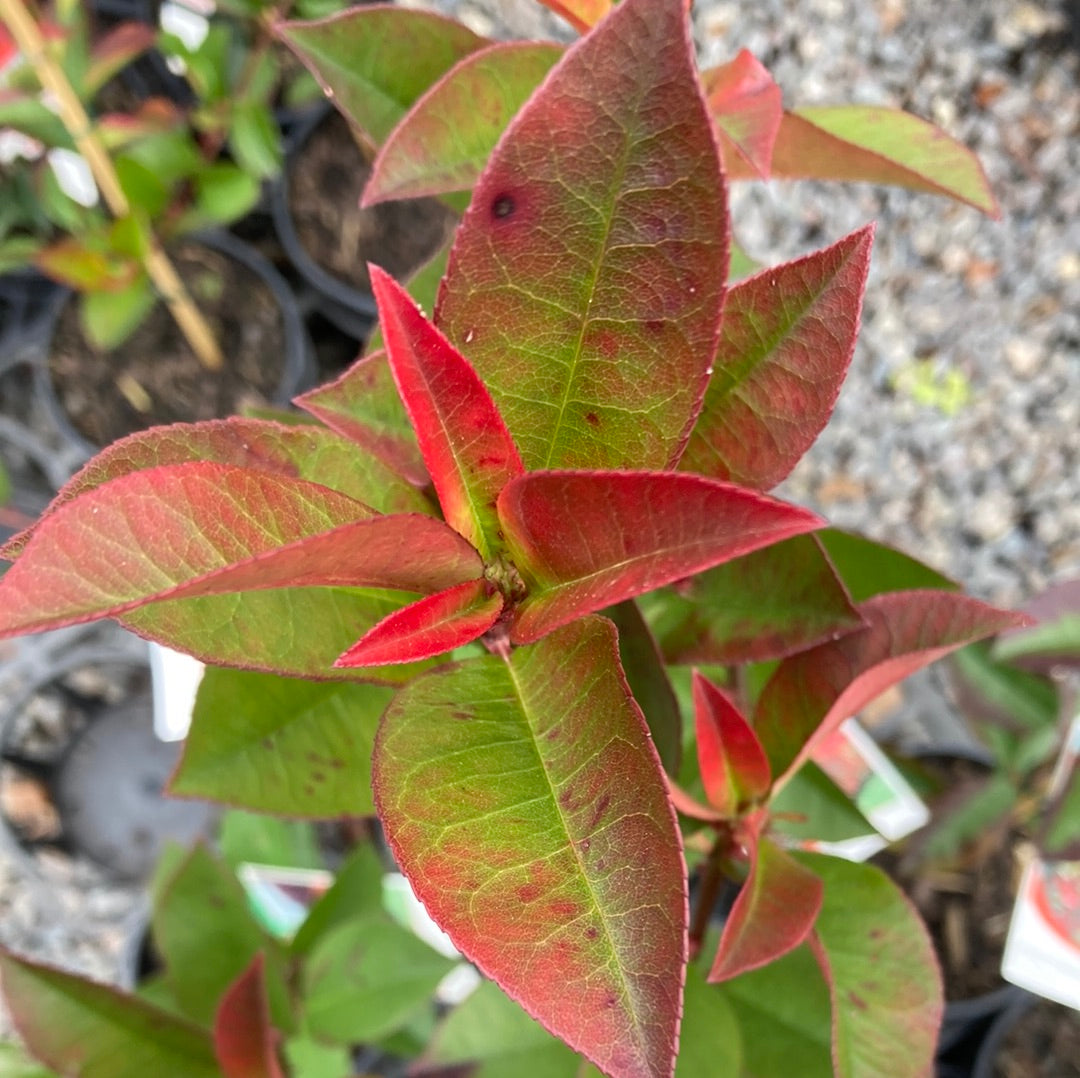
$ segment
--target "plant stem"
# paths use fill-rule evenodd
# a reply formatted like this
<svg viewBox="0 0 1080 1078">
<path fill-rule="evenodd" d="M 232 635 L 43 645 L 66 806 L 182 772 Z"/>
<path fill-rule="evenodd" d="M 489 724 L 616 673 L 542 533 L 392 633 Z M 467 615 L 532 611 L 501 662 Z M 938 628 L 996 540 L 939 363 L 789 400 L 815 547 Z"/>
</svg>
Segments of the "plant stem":
<svg viewBox="0 0 1080 1078">
<path fill-rule="evenodd" d="M 721 867 L 721 860 L 728 855 L 731 844 L 730 834 L 720 833 L 703 866 L 698 897 L 688 935 L 689 960 L 694 961 L 700 953 L 719 894 L 724 877 Z"/>
<path fill-rule="evenodd" d="M 48 52 L 38 24 L 23 0 L 0 0 L 0 16 L 8 26 L 21 51 L 34 70 L 43 88 L 54 97 L 59 116 L 81 156 L 86 160 L 109 211 L 116 219 L 130 215 L 130 206 L 120 183 L 112 161 L 93 128 L 86 111 L 63 71 Z M 207 369 L 218 370 L 223 366 L 223 357 L 211 330 L 155 236 L 151 232 L 142 260 L 144 269 L 198 358 Z"/>
</svg>

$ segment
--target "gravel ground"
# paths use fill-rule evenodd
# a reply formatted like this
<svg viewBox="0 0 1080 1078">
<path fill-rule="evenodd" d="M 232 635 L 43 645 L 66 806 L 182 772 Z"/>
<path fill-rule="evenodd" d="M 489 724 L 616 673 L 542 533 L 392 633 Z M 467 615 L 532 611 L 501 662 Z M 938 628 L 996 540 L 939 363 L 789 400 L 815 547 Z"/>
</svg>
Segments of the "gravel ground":
<svg viewBox="0 0 1080 1078">
<path fill-rule="evenodd" d="M 938 123 L 979 153 L 1003 209 L 1001 222 L 940 199 L 901 191 L 805 184 L 744 185 L 734 192 L 736 232 L 743 246 L 762 263 L 778 262 L 826 245 L 872 219 L 879 224 L 859 348 L 833 422 L 781 491 L 822 511 L 831 521 L 905 548 L 961 581 L 977 596 L 1009 605 L 1055 579 L 1080 572 L 1080 137 L 1080 65 L 1067 2 L 1019 3 L 1012 0 L 760 0 L 756 2 L 699 2 L 695 6 L 695 30 L 704 64 L 720 62 L 746 46 L 773 71 L 789 105 L 855 102 L 903 106 Z M 0 860 L 0 941 L 97 976 L 115 977 L 124 928 L 138 902 L 135 890 L 111 887 L 81 868 L 49 889 L 33 888 L 16 865 Z M 449 3 L 441 4 L 488 34 L 508 25 L 521 34 L 560 33 L 558 23 L 526 0 Z"/>
</svg>

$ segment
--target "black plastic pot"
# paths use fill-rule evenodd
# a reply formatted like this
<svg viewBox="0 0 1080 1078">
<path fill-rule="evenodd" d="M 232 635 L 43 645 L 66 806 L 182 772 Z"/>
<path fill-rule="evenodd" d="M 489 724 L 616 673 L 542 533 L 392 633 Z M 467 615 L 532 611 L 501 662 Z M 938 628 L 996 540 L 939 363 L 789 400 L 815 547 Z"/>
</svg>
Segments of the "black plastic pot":
<svg viewBox="0 0 1080 1078">
<path fill-rule="evenodd" d="M 1011 1012 L 1020 995 L 1025 997 L 1029 994 L 1011 985 L 1007 985 L 995 991 L 972 999 L 947 1003 L 936 1058 L 935 1078 L 987 1078 L 991 1072 L 988 1061 L 1004 1033 L 1001 1023 L 1005 1015 Z"/>
<path fill-rule="evenodd" d="M 289 259 L 296 270 L 314 292 L 316 309 L 342 331 L 358 341 L 366 340 L 377 319 L 377 309 L 372 293 L 355 289 L 330 273 L 314 261 L 300 241 L 290 208 L 288 181 L 290 165 L 303 150 L 304 145 L 319 126 L 334 111 L 329 103 L 322 103 L 291 117 L 284 127 L 287 149 L 286 167 L 270 188 L 269 201 L 275 229 Z"/>
<path fill-rule="evenodd" d="M 226 232 L 202 233 L 190 239 L 243 265 L 257 275 L 273 294 L 282 313 L 285 341 L 282 375 L 272 400 L 275 405 L 285 406 L 300 392 L 312 385 L 314 370 L 313 351 L 302 316 L 291 289 L 271 263 L 252 247 Z M 60 403 L 49 372 L 48 356 L 51 343 L 61 311 L 74 295 L 67 289 L 53 284 L 53 292 L 36 346 L 38 361 L 34 365 L 35 390 L 47 413 L 52 425 L 72 451 L 81 465 L 103 447 L 93 445 L 75 429 Z"/>
<path fill-rule="evenodd" d="M 189 842 L 209 828 L 215 813 L 206 803 L 163 798 L 162 790 L 179 754 L 179 744 L 159 741 L 154 734 L 145 643 L 116 629 L 83 628 L 16 641 L 14 655 L 2 669 L 6 703 L 0 713 L 0 774 L 7 796 L 0 817 L 0 847 L 34 879 L 49 881 L 47 852 L 83 857 L 97 864 L 108 877 L 120 881 L 144 880 L 150 873 L 166 840 Z M 57 823 L 44 834 L 31 835 L 19 830 L 9 814 L 19 785 L 50 803 Z"/>
<path fill-rule="evenodd" d="M 988 1029 L 976 1055 L 970 1073 L 972 1078 L 993 1078 L 996 1058 L 1003 1040 L 1017 1022 L 1039 1001 L 1040 997 L 1016 986 L 1010 985 L 995 994 L 1001 996 L 1004 1003 Z"/>
</svg>

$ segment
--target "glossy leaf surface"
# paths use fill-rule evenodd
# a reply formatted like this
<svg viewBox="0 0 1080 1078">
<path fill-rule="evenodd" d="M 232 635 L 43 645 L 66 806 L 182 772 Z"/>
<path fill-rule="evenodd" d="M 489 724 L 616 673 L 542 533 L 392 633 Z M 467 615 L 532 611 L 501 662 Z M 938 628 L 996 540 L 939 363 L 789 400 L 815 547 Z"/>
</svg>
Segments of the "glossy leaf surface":
<svg viewBox="0 0 1080 1078">
<path fill-rule="evenodd" d="M 208 668 L 200 685 L 183 756 L 168 786 L 171 794 L 219 801 L 253 810 L 297 817 L 364 816 L 374 812 L 370 790 L 370 756 L 378 720 L 393 695 L 389 688 L 344 682 L 312 682 L 252 672 Z"/>
<path fill-rule="evenodd" d="M 680 1008 L 686 915 L 680 842 L 655 752 L 619 670 L 614 629 L 603 619 L 587 619 L 566 627 L 533 646 L 516 649 L 506 664 L 494 656 L 440 668 L 411 682 L 388 709 L 376 744 L 374 775 L 375 798 L 396 856 L 422 902 L 462 951 L 552 1032 L 619 1078 L 671 1074 Z"/>
<path fill-rule="evenodd" d="M 498 511 L 512 559 L 529 584 L 529 594 L 520 608 L 512 631 L 515 642 L 528 642 L 573 619 L 818 526 L 819 520 L 809 512 L 731 485 L 676 472 L 532 472 L 509 483 L 498 499 Z"/>
<path fill-rule="evenodd" d="M 708 108 L 716 127 L 721 151 L 726 167 L 731 168 L 730 159 L 733 154 L 738 155 L 762 178 L 767 179 L 770 175 L 773 147 L 783 115 L 781 90 L 761 63 L 748 50 L 744 49 L 729 63 L 702 72 L 701 77 Z"/>
<path fill-rule="evenodd" d="M 715 346 L 727 265 L 726 202 L 716 147 L 697 83 L 683 0 L 623 0 L 596 31 L 572 46 L 506 131 L 478 184 L 456 239 L 436 312 L 436 323 L 473 363 L 494 397 L 528 467 L 667 467 L 678 457 L 694 416 Z"/>
<path fill-rule="evenodd" d="M 867 627 L 784 660 L 764 688 L 755 711 L 754 726 L 765 747 L 776 778 L 806 759 L 817 740 L 890 686 L 956 648 L 1024 621 L 1019 615 L 997 609 L 967 597 L 944 592 L 910 591 L 879 595 L 859 605 L 858 610 L 867 623 Z"/>
<path fill-rule="evenodd" d="M 833 1009 L 833 1062 L 837 1078 L 921 1078 L 931 1070 L 943 1006 L 940 970 L 927 932 L 908 899 L 887 876 L 875 867 L 819 855 L 801 854 L 798 858 L 825 881 L 824 901 L 815 928 L 813 947 L 829 986 Z"/>
<path fill-rule="evenodd" d="M 478 576 L 481 566 L 474 550 L 441 522 L 421 515 L 380 516 L 363 504 L 317 484 L 229 466 L 200 462 L 165 466 L 120 477 L 64 505 L 41 522 L 0 587 L 6 602 L 0 632 L 24 631 L 116 615 L 155 600 L 188 598 L 254 589 L 294 586 L 385 587 L 427 592 Z"/>
<path fill-rule="evenodd" d="M 421 98 L 388 137 L 374 160 L 370 177 L 364 191 L 362 205 L 369 206 L 388 199 L 414 198 L 472 189 L 506 127 L 563 52 L 562 47 L 550 42 L 516 42 L 498 43 L 471 54 L 454 67 Z"/>
<path fill-rule="evenodd" d="M 393 613 L 371 629 L 339 658 L 336 665 L 343 667 L 378 666 L 389 663 L 412 662 L 440 655 L 476 640 L 494 625 L 503 607 L 503 595 L 492 590 L 485 580 L 480 579 L 431 595 Z"/>
<path fill-rule="evenodd" d="M 232 983 L 222 998 L 215 1015 L 213 1028 L 215 1053 L 225 1078 L 285 1078 L 276 1054 L 276 1034 L 271 1024 L 267 999 L 262 956 L 258 955 L 247 969 Z"/>
<path fill-rule="evenodd" d="M 751 871 L 738 896 L 725 924 L 717 954 L 708 978 L 710 982 L 723 981 L 776 960 L 807 940 L 821 908 L 823 888 L 820 878 L 766 838 L 759 838 L 754 851 Z"/>
<path fill-rule="evenodd" d="M 926 589 L 953 591 L 961 590 L 958 584 L 925 564 L 898 550 L 860 535 L 833 528 L 826 528 L 815 533 L 815 538 L 821 546 L 854 602 L 858 604 L 875 595 L 896 591 Z"/>
<path fill-rule="evenodd" d="M 697 750 L 701 776 L 709 803 L 727 818 L 734 818 L 743 807 L 764 797 L 768 791 L 771 779 L 769 767 L 764 751 L 753 730 L 730 698 L 712 683 L 695 671 L 693 679 L 693 693 Z"/>
<path fill-rule="evenodd" d="M 1001 214 L 976 155 L 939 128 L 907 112 L 878 106 L 851 105 L 802 108 L 785 113 L 774 147 L 772 166 L 772 178 L 859 181 L 894 185 L 954 198 L 996 218 Z M 732 178 L 749 178 L 754 173 L 732 161 L 729 172 Z"/>
<path fill-rule="evenodd" d="M 375 458 L 336 434 L 311 426 L 289 426 L 263 420 L 234 417 L 229 419 L 153 428 L 123 438 L 101 451 L 63 486 L 46 511 L 44 517 L 79 496 L 112 480 L 137 471 L 168 465 L 206 461 L 311 481 L 341 492 L 382 513 L 431 512 L 432 508 L 421 493 Z M 25 544 L 29 531 L 11 540 L 0 552 L 0 556 L 13 560 Z"/>
<path fill-rule="evenodd" d="M 323 422 L 333 430 L 356 443 L 413 484 L 423 487 L 429 480 L 407 413 L 395 386 L 385 352 L 380 349 L 361 358 L 336 379 L 295 398 L 294 403 Z"/>
<path fill-rule="evenodd" d="M 304 967 L 303 1006 L 305 1027 L 319 1038 L 351 1045 L 388 1035 L 430 1005 L 431 996 L 441 980 L 456 963 L 438 953 L 408 930 L 381 913 L 353 919 L 331 930 L 314 947 Z"/>
<path fill-rule="evenodd" d="M 682 722 L 679 706 L 655 640 L 635 603 L 630 600 L 603 610 L 604 615 L 614 623 L 617 631 L 620 660 L 630 691 L 643 712 L 663 767 L 669 775 L 678 775 L 682 753 Z"/>
<path fill-rule="evenodd" d="M 280 23 L 277 32 L 307 66 L 336 106 L 374 145 L 379 145 L 422 93 L 458 61 L 486 42 L 456 21 L 429 12 L 379 5 L 351 9 L 318 21 Z"/>
<path fill-rule="evenodd" d="M 149 1074 L 181 1074 L 195 1078 L 220 1078 L 208 1031 L 106 985 L 96 984 L 70 974 L 0 951 L 0 968 L 7 1005 L 18 1032 L 37 1058 L 64 1075 L 77 1073 L 83 1078 L 144 1078 Z"/>
<path fill-rule="evenodd" d="M 756 661 L 782 657 L 861 627 L 862 621 L 816 541 L 816 536 L 798 536 L 743 556 L 699 574 L 679 586 L 663 590 L 642 601 L 667 661 L 683 664 L 717 664 Z"/>
<path fill-rule="evenodd" d="M 854 350 L 873 234 L 872 226 L 855 232 L 834 246 L 751 277 L 732 287 L 726 299 L 720 343 L 701 413 L 679 468 L 765 490 L 784 479 L 822 430 L 832 412 Z"/>
<path fill-rule="evenodd" d="M 490 396 L 470 364 L 421 313 L 403 288 L 376 266 L 368 267 L 393 376 L 411 419 L 428 473 L 432 478 L 446 521 L 486 557 L 497 542 L 498 522 L 494 503 L 505 484 L 523 471 L 519 454 Z"/>
</svg>

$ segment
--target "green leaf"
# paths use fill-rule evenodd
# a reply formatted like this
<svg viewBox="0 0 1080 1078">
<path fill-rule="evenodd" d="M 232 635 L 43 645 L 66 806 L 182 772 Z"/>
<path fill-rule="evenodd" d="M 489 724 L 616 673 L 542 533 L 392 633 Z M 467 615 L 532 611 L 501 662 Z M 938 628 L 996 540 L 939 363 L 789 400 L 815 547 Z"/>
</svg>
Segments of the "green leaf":
<svg viewBox="0 0 1080 1078">
<path fill-rule="evenodd" d="M 90 62 L 83 76 L 80 91 L 88 97 L 92 96 L 114 76 L 141 54 L 153 46 L 155 41 L 155 32 L 153 27 L 143 23 L 131 21 L 120 24 L 94 42 L 90 57 Z"/>
<path fill-rule="evenodd" d="M 815 926 L 813 948 L 830 987 L 833 1015 L 833 1059 L 837 1078 L 921 1078 L 931 1070 L 943 1007 L 940 969 L 927 932 L 910 902 L 889 878 L 875 867 L 812 854 L 800 854 L 799 859 L 825 881 L 825 898 Z"/>
<path fill-rule="evenodd" d="M 615 624 L 617 630 L 620 661 L 633 697 L 643 711 L 653 741 L 665 771 L 672 776 L 678 775 L 682 752 L 682 722 L 679 706 L 655 641 L 635 602 L 628 600 L 602 611 Z"/>
<path fill-rule="evenodd" d="M 241 168 L 255 177 L 266 179 L 276 176 L 280 171 L 283 158 L 280 130 L 268 106 L 261 102 L 248 100 L 241 103 L 233 110 L 231 129 L 229 135 L 229 146 Z"/>
<path fill-rule="evenodd" d="M 384 915 L 352 920 L 330 931 L 313 949 L 305 965 L 302 1000 L 305 1028 L 318 1038 L 353 1045 L 378 1038 L 403 1026 L 412 1016 L 430 1005 L 435 988 L 455 964 Z"/>
<path fill-rule="evenodd" d="M 827 987 L 807 946 L 802 946 L 775 962 L 714 987 L 729 1004 L 738 1022 L 743 1052 L 741 1078 L 791 1078 L 793 1061 L 797 1061 L 799 1078 L 833 1078 L 830 1056 L 830 1003 Z"/>
<path fill-rule="evenodd" d="M 0 968 L 7 1005 L 22 1038 L 36 1057 L 62 1074 L 77 1074 L 82 1078 L 144 1078 L 148 1075 L 183 1075 L 187 1078 L 220 1078 L 208 1031 L 116 990 L 0 951 Z"/>
<path fill-rule="evenodd" d="M 0 241 L 0 274 L 5 274 L 15 270 L 24 268 L 34 263 L 36 257 L 43 245 L 42 241 L 36 238 L 27 236 L 15 236 Z"/>
<path fill-rule="evenodd" d="M 377 721 L 393 696 L 392 690 L 378 686 L 335 682 L 311 682 L 246 671 L 208 669 L 200 686 L 184 754 L 169 787 L 171 794 L 217 800 L 255 810 L 309 818 L 330 818 L 346 815 L 365 815 L 373 813 L 369 779 L 370 757 Z"/>
<path fill-rule="evenodd" d="M 826 249 L 759 274 L 733 286 L 725 302 L 720 341 L 701 411 L 679 468 L 766 491 L 784 479 L 820 433 L 831 414 L 853 354 L 874 229 L 869 225 Z"/>
<path fill-rule="evenodd" d="M 74 144 L 57 114 L 42 103 L 38 94 L 27 94 L 3 90 L 0 94 L 0 128 L 11 128 L 43 143 L 48 147 L 74 149 Z"/>
<path fill-rule="evenodd" d="M 344 1078 L 352 1072 L 352 1060 L 350 1050 L 343 1045 L 326 1045 L 313 1038 L 292 1038 L 284 1043 L 284 1053 L 290 1069 L 289 1073 L 295 1078 Z"/>
<path fill-rule="evenodd" d="M 431 1063 L 445 1066 L 469 1063 L 479 1064 L 471 1073 L 472 1078 L 501 1078 L 513 1074 L 537 1078 L 572 1078 L 580 1059 L 572 1050 L 545 1030 L 493 982 L 485 981 L 460 1005 L 451 1012 L 435 1033 L 430 1050 Z"/>
<path fill-rule="evenodd" d="M 835 842 L 871 834 L 874 829 L 849 797 L 812 761 L 808 761 L 794 774 L 786 785 L 770 798 L 770 830 L 796 840 L 813 840 Z"/>
<path fill-rule="evenodd" d="M 958 651 L 949 659 L 959 705 L 966 717 L 980 727 L 988 723 L 1001 725 L 1013 731 L 1030 733 L 1058 724 L 1058 696 L 1056 687 L 1050 679 L 994 660 L 995 649 L 985 643 L 978 643 Z"/>
<path fill-rule="evenodd" d="M 225 812 L 221 822 L 218 841 L 222 856 L 228 865 L 234 870 L 243 862 L 281 866 L 289 868 L 319 869 L 324 867 L 314 830 L 309 823 L 238 810 Z"/>
<path fill-rule="evenodd" d="M 200 171 L 196 178 L 196 204 L 185 216 L 184 223 L 176 225 L 174 232 L 178 234 L 200 228 L 229 225 L 251 211 L 258 202 L 261 192 L 260 184 L 255 175 L 227 162 L 217 162 Z"/>
<path fill-rule="evenodd" d="M 171 184 L 150 166 L 128 155 L 122 154 L 116 156 L 115 165 L 118 180 L 129 202 L 135 209 L 149 218 L 159 217 L 168 206 L 171 195 Z"/>
<path fill-rule="evenodd" d="M 1002 661 L 1013 661 L 1030 668 L 1049 671 L 1055 666 L 1080 666 L 1080 578 L 1057 582 L 1025 606 L 1023 610 L 1037 619 L 1038 624 L 1022 630 L 1003 634 L 995 644 L 994 657 Z"/>
<path fill-rule="evenodd" d="M 813 536 L 797 536 L 700 573 L 680 585 L 642 597 L 641 603 L 668 662 L 683 664 L 736 663 L 784 656 L 860 628 L 863 623 Z"/>
<path fill-rule="evenodd" d="M 817 531 L 816 536 L 854 602 L 859 603 L 878 594 L 907 590 L 928 589 L 960 591 L 958 584 L 917 560 L 895 549 L 862 536 L 832 528 Z"/>
<path fill-rule="evenodd" d="M 1076 860 L 1080 855 L 1080 768 L 1074 761 L 1063 788 L 1046 812 L 1040 843 L 1044 855 L 1050 858 L 1064 860 Z"/>
<path fill-rule="evenodd" d="M 47 1069 L 31 1060 L 23 1048 L 19 1045 L 7 1042 L 0 1042 L 0 1078 L 58 1078 L 55 1072 Z"/>
<path fill-rule="evenodd" d="M 246 895 L 233 873 L 203 846 L 195 846 L 163 884 L 152 911 L 152 936 L 165 964 L 167 981 L 182 1012 L 199 1024 L 210 1026 L 223 994 L 260 952 L 265 955 L 269 997 L 275 1022 L 286 1029 L 292 1025 L 281 950 L 259 927 L 248 907 Z"/>
<path fill-rule="evenodd" d="M 85 295 L 80 305 L 80 317 L 83 330 L 90 342 L 101 350 L 111 350 L 123 343 L 139 326 L 157 302 L 157 296 L 148 278 L 141 272 L 130 285 L 118 291 L 108 292 L 92 292 Z"/>
<path fill-rule="evenodd" d="M 339 869 L 332 885 L 311 910 L 292 940 L 290 951 L 293 956 L 307 956 L 312 948 L 334 929 L 354 918 L 365 918 L 382 910 L 384 868 L 376 850 L 368 843 L 356 849 Z"/>
<path fill-rule="evenodd" d="M 972 206 L 995 218 L 1001 213 L 977 158 L 971 151 L 936 126 L 909 113 L 885 107 L 852 105 L 844 106 L 801 108 L 785 113 L 775 142 L 772 160 L 772 178 L 859 181 L 895 185 L 949 197 Z M 753 170 L 733 159 L 728 165 L 731 178 L 753 178 Z"/>
<path fill-rule="evenodd" d="M 674 1078 L 734 1078 L 741 1073 L 743 1048 L 739 1025 L 734 1010 L 725 995 L 715 986 L 707 984 L 700 968 L 692 962 L 687 969 L 683 1018 L 680 1036 L 679 1052 Z"/>
<path fill-rule="evenodd" d="M 583 619 L 512 653 L 508 664 L 493 656 L 446 666 L 416 679 L 400 692 L 382 720 L 374 764 L 376 800 L 396 857 L 428 911 L 464 953 L 555 1034 L 605 1068 L 628 1078 L 668 1072 L 673 1058 L 681 992 L 685 908 L 680 843 L 658 759 L 619 670 L 614 628 L 604 619 Z"/>
<path fill-rule="evenodd" d="M 564 51 L 555 43 L 515 41 L 491 45 L 464 58 L 423 95 L 388 136 L 375 159 L 361 204 L 368 206 L 390 199 L 412 198 L 471 190 L 506 127 Z"/>
<path fill-rule="evenodd" d="M 0 462 L 0 507 L 5 506 L 12 496 L 12 486 L 9 474 L 1 459 Z"/>
<path fill-rule="evenodd" d="M 725 190 L 714 138 L 698 85 L 683 0 L 623 0 L 592 34 L 573 44 L 511 124 L 483 173 L 455 239 L 435 321 L 487 383 L 528 468 L 667 468 L 678 459 L 699 403 L 716 343 L 727 272 L 727 219 Z M 627 72 L 633 72 L 633 93 L 627 92 Z"/>
<path fill-rule="evenodd" d="M 459 60 L 484 45 L 485 41 L 457 22 L 429 12 L 386 7 L 352 9 L 316 22 L 289 22 L 278 26 L 278 33 L 316 77 L 338 108 L 375 146 L 380 144 L 420 95 Z"/>
<path fill-rule="evenodd" d="M 957 858 L 978 838 L 992 831 L 1010 814 L 1021 794 L 1008 774 L 1000 772 L 991 775 L 986 782 L 976 787 L 960 800 L 953 798 L 948 804 L 948 812 L 934 821 L 919 852 L 923 858 L 939 860 Z"/>
</svg>

